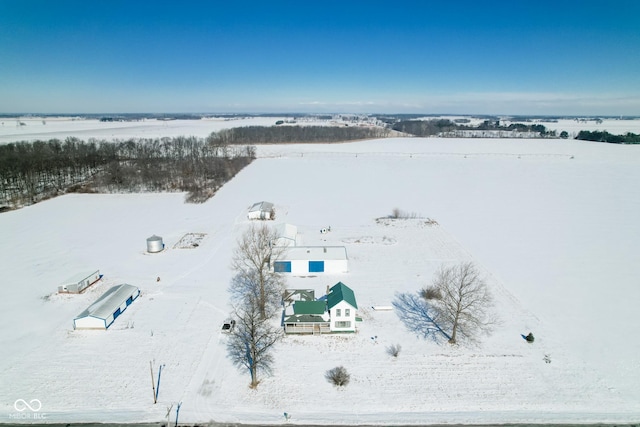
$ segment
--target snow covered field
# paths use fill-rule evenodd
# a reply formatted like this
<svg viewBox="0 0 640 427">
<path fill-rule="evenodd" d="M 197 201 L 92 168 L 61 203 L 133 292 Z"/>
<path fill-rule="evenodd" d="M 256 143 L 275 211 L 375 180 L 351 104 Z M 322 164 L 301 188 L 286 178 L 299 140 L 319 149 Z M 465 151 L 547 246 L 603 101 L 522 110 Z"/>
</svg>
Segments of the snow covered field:
<svg viewBox="0 0 640 427">
<path fill-rule="evenodd" d="M 0 144 L 21 141 L 47 140 L 54 138 L 62 140 L 68 137 L 74 137 L 84 140 L 94 138 L 108 140 L 134 138 L 152 138 L 186 136 L 206 137 L 212 133 L 224 129 L 243 126 L 273 126 L 278 120 L 293 121 L 292 117 L 242 117 L 232 118 L 212 117 L 199 120 L 170 120 L 144 119 L 139 121 L 103 122 L 97 119 L 86 119 L 78 117 L 30 117 L 0 118 Z M 567 131 L 572 138 L 581 130 L 596 131 L 607 131 L 613 134 L 640 133 L 640 120 L 624 120 L 604 119 L 600 124 L 594 120 L 576 120 L 562 119 L 553 122 L 541 120 L 535 122 L 543 125 L 549 130 L 555 130 L 558 135 L 563 131 Z M 300 126 L 313 125 L 344 125 L 344 123 L 330 120 L 321 120 L 310 117 L 296 117 L 295 124 Z M 486 119 L 463 116 L 443 116 L 441 117 L 424 117 L 423 120 L 431 120 L 439 118 L 454 120 L 460 118 L 470 119 L 469 125 L 477 126 Z M 510 121 L 503 121 L 507 126 Z"/>
<path fill-rule="evenodd" d="M 640 345 L 637 340 L 640 264 L 640 147 L 562 140 L 471 140 L 410 138 L 347 143 L 258 147 L 258 158 L 203 205 L 183 204 L 183 194 L 99 195 L 69 195 L 0 215 L 0 255 L 3 284 L 0 301 L 0 422 L 70 422 L 135 422 L 163 420 L 169 407 L 182 402 L 180 421 L 284 423 L 284 411 L 293 415 L 288 423 L 357 424 L 640 422 Z M 246 208 L 261 199 L 276 203 L 277 221 L 297 225 L 305 244 L 346 245 L 349 257 L 349 274 L 288 279 L 288 287 L 314 288 L 318 293 L 341 280 L 354 290 L 363 320 L 354 336 L 288 336 L 276 347 L 274 372 L 255 390 L 248 389 L 249 375 L 230 365 L 220 327 L 229 312 L 227 289 L 232 273 L 229 266 L 235 239 L 247 225 Z M 500 326 L 478 346 L 437 345 L 406 330 L 394 311 L 374 311 L 371 306 L 390 305 L 396 292 L 413 292 L 426 285 L 440 264 L 472 260 L 480 266 L 495 296 Z M 72 319 L 111 286 L 122 282 L 139 286 L 143 294 L 105 331 L 72 331 Z M 82 295 L 56 295 L 57 284 L 75 272 L 99 267 L 105 278 Z M 353 377 L 347 388 L 337 389 L 324 379 L 325 370 L 344 365 Z M 437 220 L 438 226 L 416 220 L 375 222 L 395 208 Z M 164 364 L 158 403 L 153 405 L 149 361 L 156 371 Z M 43 406 L 37 414 L 15 411 L 16 399 L 38 399 Z M 166 251 L 146 255 L 145 239 L 153 234 L 164 237 Z M 197 248 L 183 249 L 175 245 L 187 233 L 206 233 Z M 403 346 L 397 360 L 385 353 L 391 343 Z M 530 331 L 537 337 L 531 346 L 519 336 Z M 330 225 L 332 232 L 322 235 L 319 230 Z"/>
<path fill-rule="evenodd" d="M 51 138 L 57 138 L 63 140 L 68 137 L 75 137 L 86 141 L 91 138 L 108 140 L 132 138 L 152 138 L 186 136 L 206 137 L 213 132 L 223 129 L 241 126 L 273 126 L 277 120 L 286 120 L 286 117 L 251 117 L 234 119 L 222 118 L 209 118 L 198 120 L 174 120 L 166 121 L 154 119 L 146 119 L 138 121 L 125 121 L 103 122 L 97 119 L 88 119 L 65 117 L 31 117 L 27 118 L 0 118 L 0 143 L 6 143 L 18 141 L 31 141 L 39 139 L 47 140 Z"/>
</svg>

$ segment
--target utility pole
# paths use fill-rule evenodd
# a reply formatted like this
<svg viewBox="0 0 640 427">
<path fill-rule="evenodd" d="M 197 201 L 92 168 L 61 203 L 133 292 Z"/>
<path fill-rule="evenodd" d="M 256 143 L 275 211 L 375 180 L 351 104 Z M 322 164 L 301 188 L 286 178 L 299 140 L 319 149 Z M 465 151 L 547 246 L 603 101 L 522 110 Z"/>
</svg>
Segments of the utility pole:
<svg viewBox="0 0 640 427">
<path fill-rule="evenodd" d="M 179 411 L 182 404 L 182 402 L 181 402 L 177 404 L 176 415 L 175 427 L 179 426 L 178 425 L 178 421 Z"/>
<path fill-rule="evenodd" d="M 153 369 L 152 365 L 152 361 L 150 361 L 150 369 L 151 377 L 153 392 L 154 404 L 158 403 L 157 402 L 157 397 L 155 385 Z"/>
<path fill-rule="evenodd" d="M 165 365 L 163 364 L 164 365 L 160 365 L 159 370 L 158 376 L 157 385 L 155 388 L 155 392 L 154 403 L 157 402 L 157 398 L 158 398 L 160 382 L 162 369 Z"/>
</svg>

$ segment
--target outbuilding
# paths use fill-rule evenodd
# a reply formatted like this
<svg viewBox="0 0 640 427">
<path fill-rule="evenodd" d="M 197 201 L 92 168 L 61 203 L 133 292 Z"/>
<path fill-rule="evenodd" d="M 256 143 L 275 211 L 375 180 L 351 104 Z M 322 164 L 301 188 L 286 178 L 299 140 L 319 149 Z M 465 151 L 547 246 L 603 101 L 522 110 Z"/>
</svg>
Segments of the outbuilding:
<svg viewBox="0 0 640 427">
<path fill-rule="evenodd" d="M 140 294 L 139 288 L 129 284 L 120 284 L 109 289 L 98 299 L 74 319 L 74 329 L 107 329 L 115 320 Z"/>
<path fill-rule="evenodd" d="M 152 253 L 156 253 L 160 252 L 164 250 L 164 245 L 162 237 L 155 235 L 150 236 L 152 237 L 147 238 L 146 243 L 147 241 L 147 252 Z"/>
<path fill-rule="evenodd" d="M 98 281 L 101 277 L 99 270 L 89 270 L 77 273 L 76 275 L 72 276 L 58 285 L 58 293 L 80 293 L 93 284 Z"/>
<path fill-rule="evenodd" d="M 296 246 L 298 241 L 298 233 L 297 228 L 295 225 L 284 223 L 276 225 L 275 229 L 277 237 L 271 242 L 272 246 L 278 247 L 287 246 Z"/>
<path fill-rule="evenodd" d="M 247 215 L 248 219 L 253 220 L 271 220 L 275 219 L 275 211 L 273 203 L 263 201 L 255 203 L 250 207 Z"/>
<path fill-rule="evenodd" d="M 310 274 L 327 273 L 331 274 L 348 273 L 348 260 L 346 248 L 342 246 L 296 246 L 294 247 L 289 247 L 278 256 L 278 259 L 273 261 L 272 267 L 275 272 L 286 273 L 290 273 L 293 275 L 305 276 Z"/>
</svg>

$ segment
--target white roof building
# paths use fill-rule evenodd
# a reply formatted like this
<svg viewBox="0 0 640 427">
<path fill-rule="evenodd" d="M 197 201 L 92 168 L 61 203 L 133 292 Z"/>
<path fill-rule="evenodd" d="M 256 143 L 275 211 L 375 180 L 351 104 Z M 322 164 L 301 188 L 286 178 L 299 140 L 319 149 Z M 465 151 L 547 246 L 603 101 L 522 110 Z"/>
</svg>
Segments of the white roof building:
<svg viewBox="0 0 640 427">
<path fill-rule="evenodd" d="M 138 288 L 132 285 L 126 284 L 120 284 L 109 289 L 91 305 L 81 313 L 74 319 L 74 329 L 107 329 L 122 312 L 139 296 L 140 292 Z"/>
<path fill-rule="evenodd" d="M 99 270 L 89 270 L 77 274 L 67 279 L 61 283 L 58 287 L 58 292 L 65 293 L 80 293 L 93 284 L 98 281 L 101 277 Z"/>
<path fill-rule="evenodd" d="M 329 273 L 331 274 L 348 272 L 348 260 L 346 248 L 342 246 L 297 246 L 287 248 L 283 253 L 279 255 L 277 260 L 274 261 L 272 266 L 275 272 L 286 273 L 290 273 L 294 275 L 305 276 L 317 273 Z"/>
<path fill-rule="evenodd" d="M 255 203 L 250 207 L 247 215 L 248 219 L 270 220 L 274 219 L 274 207 L 273 203 L 264 201 Z"/>
<path fill-rule="evenodd" d="M 295 225 L 284 223 L 276 225 L 276 232 L 278 237 L 272 242 L 272 245 L 280 247 L 285 246 L 296 246 L 298 241 L 298 235 L 297 228 Z"/>
</svg>

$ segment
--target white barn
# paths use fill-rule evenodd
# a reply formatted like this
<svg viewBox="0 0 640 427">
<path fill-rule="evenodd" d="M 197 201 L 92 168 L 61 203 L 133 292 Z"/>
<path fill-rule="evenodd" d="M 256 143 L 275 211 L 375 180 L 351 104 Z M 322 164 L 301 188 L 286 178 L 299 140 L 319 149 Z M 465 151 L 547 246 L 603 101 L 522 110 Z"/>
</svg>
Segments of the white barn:
<svg viewBox="0 0 640 427">
<path fill-rule="evenodd" d="M 289 247 L 273 261 L 272 267 L 275 272 L 288 273 L 301 276 L 318 273 L 327 273 L 332 274 L 348 272 L 348 260 L 346 248 L 342 246 L 297 246 L 293 247 Z"/>
<path fill-rule="evenodd" d="M 273 203 L 263 201 L 255 203 L 250 207 L 247 215 L 248 219 L 253 220 L 273 220 L 275 217 L 275 212 Z"/>
<path fill-rule="evenodd" d="M 73 320 L 74 329 L 107 329 L 122 312 L 139 296 L 140 292 L 138 288 L 132 285 L 126 284 L 121 284 L 111 288 L 107 291 L 91 305 Z"/>
<path fill-rule="evenodd" d="M 80 293 L 93 284 L 98 281 L 101 277 L 99 270 L 89 270 L 87 271 L 81 272 L 67 279 L 58 285 L 58 292 L 63 293 Z"/>
</svg>

